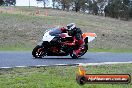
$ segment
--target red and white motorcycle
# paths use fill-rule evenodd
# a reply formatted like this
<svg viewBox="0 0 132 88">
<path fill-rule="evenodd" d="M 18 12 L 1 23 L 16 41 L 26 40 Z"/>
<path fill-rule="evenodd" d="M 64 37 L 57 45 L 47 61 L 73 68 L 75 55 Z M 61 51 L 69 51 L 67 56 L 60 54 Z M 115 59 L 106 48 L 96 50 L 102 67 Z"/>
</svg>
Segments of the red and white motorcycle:
<svg viewBox="0 0 132 88">
<path fill-rule="evenodd" d="M 45 56 L 66 56 L 70 55 L 73 58 L 78 58 L 82 56 L 87 52 L 88 48 L 88 43 L 94 40 L 97 36 L 95 33 L 83 33 L 82 35 L 85 43 L 82 47 L 78 55 L 74 54 L 73 52 L 78 49 L 78 45 L 77 44 L 72 46 L 65 45 L 64 43 L 69 42 L 73 42 L 73 38 L 66 33 L 62 33 L 58 30 L 57 26 L 56 28 L 51 28 L 53 29 L 46 30 L 43 36 L 42 43 L 39 44 L 33 49 L 32 53 L 33 57 L 37 58 L 41 58 Z"/>
</svg>

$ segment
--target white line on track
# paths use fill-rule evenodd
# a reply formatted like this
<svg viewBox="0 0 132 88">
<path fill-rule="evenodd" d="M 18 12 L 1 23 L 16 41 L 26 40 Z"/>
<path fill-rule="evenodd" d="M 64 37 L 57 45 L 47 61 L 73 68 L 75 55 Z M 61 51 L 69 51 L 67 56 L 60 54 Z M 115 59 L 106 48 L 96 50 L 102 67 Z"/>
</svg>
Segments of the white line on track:
<svg viewBox="0 0 132 88">
<path fill-rule="evenodd" d="M 132 61 L 128 61 L 130 62 L 108 62 L 96 63 L 77 63 L 81 66 L 85 66 L 94 65 L 92 66 L 97 65 L 102 65 L 115 64 L 128 64 L 132 63 Z"/>
<path fill-rule="evenodd" d="M 112 64 L 110 65 L 115 64 L 132 64 L 132 61 L 128 61 L 130 62 L 109 62 L 95 63 L 83 63 L 69 64 L 61 64 L 47 65 L 41 65 L 27 66 L 20 66 L 6 67 L 0 67 L 2 69 L 14 68 L 18 68 L 31 67 L 40 67 L 53 66 L 86 66 L 93 65 L 91 66 L 98 65 L 107 65 Z"/>
</svg>

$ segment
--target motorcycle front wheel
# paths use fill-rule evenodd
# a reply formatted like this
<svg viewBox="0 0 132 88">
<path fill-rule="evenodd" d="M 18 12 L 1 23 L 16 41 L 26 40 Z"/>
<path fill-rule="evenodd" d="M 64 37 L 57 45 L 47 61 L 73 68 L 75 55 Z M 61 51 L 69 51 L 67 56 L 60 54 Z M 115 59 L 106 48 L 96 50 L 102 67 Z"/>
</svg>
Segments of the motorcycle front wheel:
<svg viewBox="0 0 132 88">
<path fill-rule="evenodd" d="M 81 50 L 79 54 L 77 56 L 74 50 L 72 51 L 74 52 L 70 53 L 70 56 L 74 59 L 76 59 L 82 56 L 87 52 L 88 48 L 86 45 L 84 45 Z"/>
<path fill-rule="evenodd" d="M 32 53 L 33 57 L 38 58 L 42 58 L 43 57 L 45 52 L 44 51 L 44 47 L 43 47 L 39 45 L 38 45 L 33 49 Z"/>
</svg>

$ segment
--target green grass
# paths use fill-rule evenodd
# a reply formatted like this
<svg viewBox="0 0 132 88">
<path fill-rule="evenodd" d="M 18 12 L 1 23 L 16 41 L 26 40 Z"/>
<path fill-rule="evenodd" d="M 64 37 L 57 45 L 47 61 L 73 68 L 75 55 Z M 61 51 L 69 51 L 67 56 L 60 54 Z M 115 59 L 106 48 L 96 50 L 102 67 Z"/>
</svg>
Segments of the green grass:
<svg viewBox="0 0 132 88">
<path fill-rule="evenodd" d="M 32 46 L 28 47 L 27 45 L 26 47 L 22 45 L 13 46 L 15 45 L 11 46 L 2 46 L 0 47 L 0 51 L 32 51 L 32 50 L 35 46 L 34 47 Z M 130 49 L 103 49 L 93 48 L 89 48 L 88 52 L 107 52 L 120 53 L 132 53 L 132 50 Z"/>
<path fill-rule="evenodd" d="M 0 47 L 0 51 L 30 51 L 34 48 L 24 47 L 16 47 L 12 46 L 14 47 L 6 46 L 8 47 Z"/>
<path fill-rule="evenodd" d="M 33 46 L 29 46 L 22 43 L 17 43 L 15 44 L 11 44 L 13 45 L 9 44 L 0 46 L 0 51 L 31 51 L 33 48 Z M 34 45 L 34 47 L 35 47 L 35 46 Z"/>
<path fill-rule="evenodd" d="M 21 44 L 16 44 L 18 45 L 12 45 L 6 46 L 8 45 L 4 46 L 0 46 L 0 51 L 32 51 L 32 49 L 36 46 L 25 46 Z M 132 53 L 132 50 L 130 49 L 105 49 L 93 48 L 89 48 L 88 52 L 107 52 L 120 53 Z"/>
<path fill-rule="evenodd" d="M 103 49 L 95 48 L 91 48 L 87 51 L 90 52 L 107 52 L 120 53 L 132 53 L 132 50 L 130 49 Z"/>
<path fill-rule="evenodd" d="M 20 68 L 4 69 L 0 69 L 0 88 L 132 88 L 132 83 L 128 84 L 86 84 L 82 86 L 78 85 L 75 79 L 78 69 L 77 67 L 69 66 L 63 66 L 61 67 L 42 67 L 34 68 L 29 67 L 27 68 Z M 105 74 L 109 73 L 116 74 L 116 73 L 121 74 L 131 74 L 132 76 L 132 64 L 121 64 L 117 65 L 111 65 L 93 66 L 88 66 L 84 68 L 86 69 L 88 74 Z"/>
</svg>

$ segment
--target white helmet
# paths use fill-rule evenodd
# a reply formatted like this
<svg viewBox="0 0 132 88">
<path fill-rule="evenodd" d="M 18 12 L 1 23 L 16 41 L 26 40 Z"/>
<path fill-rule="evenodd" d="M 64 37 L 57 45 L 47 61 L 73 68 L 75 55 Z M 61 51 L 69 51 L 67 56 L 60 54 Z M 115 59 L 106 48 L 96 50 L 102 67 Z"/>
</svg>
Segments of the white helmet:
<svg viewBox="0 0 132 88">
<path fill-rule="evenodd" d="M 67 25 L 67 30 L 71 31 L 73 29 L 77 26 L 76 25 L 75 23 L 71 23 Z"/>
</svg>

